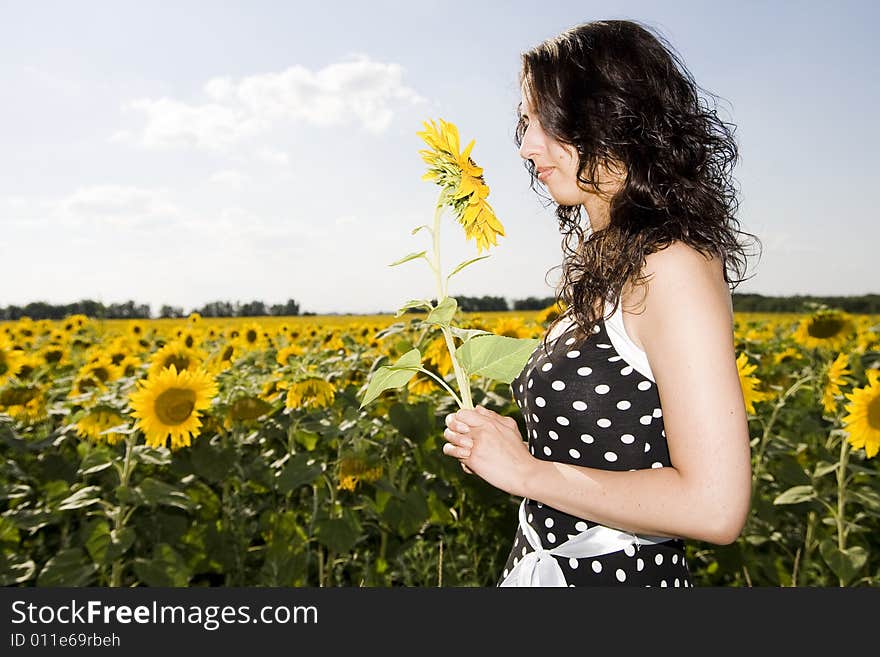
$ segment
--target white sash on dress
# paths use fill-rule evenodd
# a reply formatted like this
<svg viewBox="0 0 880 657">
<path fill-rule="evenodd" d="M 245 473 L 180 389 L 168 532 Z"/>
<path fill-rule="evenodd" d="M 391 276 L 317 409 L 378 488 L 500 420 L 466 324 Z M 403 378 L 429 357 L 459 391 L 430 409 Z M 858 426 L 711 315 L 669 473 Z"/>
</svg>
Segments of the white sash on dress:
<svg viewBox="0 0 880 657">
<path fill-rule="evenodd" d="M 501 583 L 500 587 L 563 587 L 568 586 L 564 573 L 553 555 L 571 558 L 583 558 L 602 555 L 621 550 L 631 545 L 654 544 L 674 540 L 669 537 L 639 535 L 618 530 L 601 525 L 596 525 L 576 535 L 558 546 L 548 550 L 542 547 L 539 536 L 526 520 L 525 497 L 519 506 L 519 523 L 523 533 L 533 550 L 522 557 Z"/>
</svg>

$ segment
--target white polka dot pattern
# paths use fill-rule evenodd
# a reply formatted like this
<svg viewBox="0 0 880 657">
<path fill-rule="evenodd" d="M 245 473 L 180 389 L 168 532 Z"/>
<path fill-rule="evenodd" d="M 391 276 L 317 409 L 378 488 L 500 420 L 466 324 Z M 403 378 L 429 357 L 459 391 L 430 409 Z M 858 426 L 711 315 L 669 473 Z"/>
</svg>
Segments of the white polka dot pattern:
<svg viewBox="0 0 880 657">
<path fill-rule="evenodd" d="M 547 342 L 547 351 L 540 344 L 510 387 L 525 422 L 530 453 L 539 459 L 609 470 L 625 471 L 669 467 L 670 463 L 661 404 L 655 383 L 627 361 L 627 352 L 618 352 L 613 337 L 607 333 L 604 321 L 600 320 L 587 338 L 576 336 L 573 325 Z M 634 545 L 614 553 L 583 559 L 556 557 L 569 583 L 576 585 L 675 586 L 692 586 L 681 538 L 663 543 Z M 527 519 L 545 548 L 559 544 L 595 525 L 593 521 L 571 515 L 535 500 L 526 499 Z M 515 545 L 504 568 L 505 576 L 515 565 L 515 559 L 524 556 L 518 546 L 529 543 L 518 528 Z"/>
</svg>

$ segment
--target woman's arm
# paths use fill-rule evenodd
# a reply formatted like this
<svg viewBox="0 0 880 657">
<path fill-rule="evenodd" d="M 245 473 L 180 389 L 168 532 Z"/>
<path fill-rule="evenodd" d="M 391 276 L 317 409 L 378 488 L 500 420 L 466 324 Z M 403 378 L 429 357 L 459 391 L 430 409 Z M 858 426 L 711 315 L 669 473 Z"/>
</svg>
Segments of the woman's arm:
<svg viewBox="0 0 880 657">
<path fill-rule="evenodd" d="M 733 543 L 743 528 L 750 504 L 751 466 L 747 418 L 735 361 L 730 295 L 718 257 L 710 261 L 687 245 L 677 243 L 646 258 L 646 273 L 652 274 L 638 331 L 657 383 L 672 467 L 619 472 L 535 459 L 523 485 L 526 496 L 562 511 L 623 530 L 654 535 L 677 536 L 721 544 Z"/>
</svg>

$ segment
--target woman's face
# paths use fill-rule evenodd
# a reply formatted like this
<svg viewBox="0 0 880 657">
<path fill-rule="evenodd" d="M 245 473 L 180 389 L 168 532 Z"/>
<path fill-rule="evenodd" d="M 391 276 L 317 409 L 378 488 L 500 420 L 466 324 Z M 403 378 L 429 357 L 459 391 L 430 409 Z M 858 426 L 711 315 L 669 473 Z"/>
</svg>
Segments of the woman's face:
<svg viewBox="0 0 880 657">
<path fill-rule="evenodd" d="M 599 166 L 597 174 L 602 192 L 601 196 L 591 185 L 586 190 L 580 186 L 577 179 L 578 165 L 578 157 L 575 147 L 561 143 L 545 132 L 530 101 L 527 87 L 523 85 L 520 113 L 527 126 L 522 138 L 520 153 L 521 157 L 534 163 L 538 177 L 552 197 L 560 205 L 569 206 L 584 205 L 591 218 L 604 215 L 602 211 L 623 180 L 622 176 L 612 175 L 606 168 Z"/>
</svg>

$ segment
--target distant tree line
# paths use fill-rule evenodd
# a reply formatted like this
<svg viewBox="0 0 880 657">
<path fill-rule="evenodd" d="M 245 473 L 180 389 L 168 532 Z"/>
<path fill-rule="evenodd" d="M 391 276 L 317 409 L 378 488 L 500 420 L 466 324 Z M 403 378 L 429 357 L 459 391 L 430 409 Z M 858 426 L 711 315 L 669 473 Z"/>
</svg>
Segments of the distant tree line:
<svg viewBox="0 0 880 657">
<path fill-rule="evenodd" d="M 28 317 L 34 320 L 50 319 L 59 320 L 69 315 L 80 314 L 97 319 L 149 319 L 153 318 L 150 304 L 136 304 L 132 301 L 108 304 L 88 299 L 68 304 L 52 304 L 44 302 L 31 302 L 24 306 L 11 305 L 0 308 L 0 320 L 17 320 L 23 317 Z M 253 301 L 246 303 L 219 301 L 211 302 L 187 312 L 181 306 L 161 305 L 158 318 L 179 318 L 186 317 L 193 311 L 204 317 L 289 316 L 300 315 L 300 306 L 294 299 L 288 299 L 285 303 L 269 305 L 261 301 Z M 301 313 L 308 315 L 313 313 Z"/>
<path fill-rule="evenodd" d="M 732 297 L 735 312 L 810 312 L 817 307 L 825 306 L 853 313 L 880 314 L 880 294 L 869 294 L 857 296 L 816 296 L 806 295 L 780 296 L 734 293 Z M 26 316 L 34 320 L 46 319 L 58 320 L 70 315 L 79 314 L 98 319 L 149 319 L 153 318 L 149 304 L 137 304 L 132 301 L 107 304 L 87 299 L 67 304 L 52 304 L 45 302 L 32 302 L 23 306 L 11 305 L 0 308 L 0 320 L 16 320 Z M 315 312 L 301 312 L 299 303 L 289 298 L 285 303 L 269 305 L 261 301 L 242 302 L 214 301 L 188 311 L 176 306 L 162 305 L 157 316 L 161 318 L 183 318 L 194 312 L 209 318 L 276 316 L 315 316 Z M 530 297 L 508 301 L 505 297 L 485 295 L 481 297 L 457 296 L 458 307 L 465 312 L 520 311 L 536 311 L 555 304 L 555 297 Z M 424 310 L 414 309 L 413 313 L 424 313 Z M 378 314 L 394 314 L 386 311 Z"/>
</svg>

